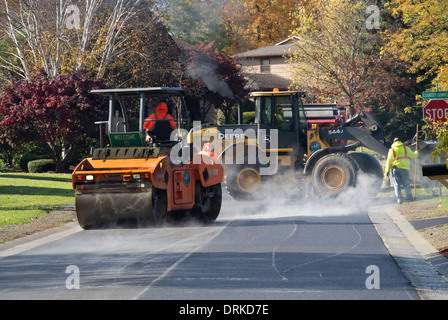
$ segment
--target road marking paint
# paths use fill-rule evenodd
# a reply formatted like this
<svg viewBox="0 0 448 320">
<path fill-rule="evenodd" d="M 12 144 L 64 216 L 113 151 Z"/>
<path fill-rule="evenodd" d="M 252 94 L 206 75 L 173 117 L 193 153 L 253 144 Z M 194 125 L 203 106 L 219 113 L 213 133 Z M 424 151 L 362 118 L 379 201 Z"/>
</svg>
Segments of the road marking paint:
<svg viewBox="0 0 448 320">
<path fill-rule="evenodd" d="M 195 253 L 203 248 L 221 234 L 226 228 L 230 223 L 234 221 L 234 219 L 228 221 L 225 225 L 223 225 L 217 233 L 206 242 L 201 243 L 194 248 L 183 256 L 167 269 L 158 277 L 152 281 L 143 289 L 130 300 L 138 300 L 154 286 L 158 282 L 159 282 L 165 278 L 174 270 L 181 264 Z M 202 234 L 191 237 L 190 239 L 201 237 L 204 235 Z"/>
</svg>

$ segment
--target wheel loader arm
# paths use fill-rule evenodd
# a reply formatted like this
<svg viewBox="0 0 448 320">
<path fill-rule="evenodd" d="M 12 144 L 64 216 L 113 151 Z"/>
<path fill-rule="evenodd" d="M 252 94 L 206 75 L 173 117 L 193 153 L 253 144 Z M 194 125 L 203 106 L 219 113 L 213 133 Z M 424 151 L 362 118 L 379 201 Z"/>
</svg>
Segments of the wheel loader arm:
<svg viewBox="0 0 448 320">
<path fill-rule="evenodd" d="M 391 143 L 385 136 L 383 127 L 372 115 L 364 111 L 360 111 L 356 116 L 345 123 L 330 129 L 321 129 L 320 134 L 323 139 L 342 140 L 347 140 L 358 141 L 363 146 L 381 154 L 387 156 Z"/>
</svg>

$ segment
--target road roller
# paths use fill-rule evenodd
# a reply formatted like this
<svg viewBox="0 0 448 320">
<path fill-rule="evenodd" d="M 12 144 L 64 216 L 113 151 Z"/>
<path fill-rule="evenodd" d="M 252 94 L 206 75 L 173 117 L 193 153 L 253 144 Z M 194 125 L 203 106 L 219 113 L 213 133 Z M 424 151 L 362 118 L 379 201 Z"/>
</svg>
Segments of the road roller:
<svg viewBox="0 0 448 320">
<path fill-rule="evenodd" d="M 188 132 L 189 121 L 187 115 L 184 90 L 180 88 L 159 88 L 117 89 L 95 90 L 91 93 L 107 96 L 109 100 L 108 120 L 95 122 L 100 128 L 100 147 L 91 150 L 92 156 L 81 161 L 72 174 L 72 182 L 75 193 L 76 214 L 81 227 L 87 229 L 120 227 L 130 222 L 139 225 L 162 225 L 170 216 L 178 218 L 187 215 L 192 216 L 204 222 L 214 222 L 221 212 L 223 171 L 222 166 L 206 154 L 196 152 L 184 139 Z"/>
</svg>

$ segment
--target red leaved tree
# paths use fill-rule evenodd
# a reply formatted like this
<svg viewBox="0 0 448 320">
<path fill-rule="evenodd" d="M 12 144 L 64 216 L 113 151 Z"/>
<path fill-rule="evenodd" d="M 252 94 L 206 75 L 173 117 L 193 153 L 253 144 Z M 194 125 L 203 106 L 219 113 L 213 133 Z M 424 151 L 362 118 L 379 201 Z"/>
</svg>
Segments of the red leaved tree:
<svg viewBox="0 0 448 320">
<path fill-rule="evenodd" d="M 74 71 L 51 80 L 43 70 L 39 72 L 29 80 L 15 82 L 5 88 L 0 97 L 0 142 L 6 142 L 15 148 L 32 141 L 44 142 L 50 147 L 57 171 L 61 171 L 65 169 L 74 155 L 80 142 L 93 135 L 96 129 L 94 122 L 101 117 L 107 108 L 104 98 L 88 93 L 92 90 L 106 87 L 103 80 L 92 80 L 86 70 Z"/>
</svg>

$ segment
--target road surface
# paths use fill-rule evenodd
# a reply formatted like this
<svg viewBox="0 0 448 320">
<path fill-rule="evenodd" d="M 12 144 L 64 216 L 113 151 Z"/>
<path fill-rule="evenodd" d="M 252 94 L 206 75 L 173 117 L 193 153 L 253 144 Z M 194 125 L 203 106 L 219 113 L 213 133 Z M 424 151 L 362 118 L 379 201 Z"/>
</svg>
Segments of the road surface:
<svg viewBox="0 0 448 320">
<path fill-rule="evenodd" d="M 206 226 L 190 222 L 158 228 L 83 231 L 77 226 L 55 235 L 0 252 L 0 299 L 101 299 L 196 300 L 292 300 L 315 299 L 393 299 L 398 300 L 419 299 L 418 295 L 385 246 L 369 217 L 364 200 L 350 201 L 350 206 L 344 206 L 347 200 L 324 203 L 320 200 L 295 200 L 291 197 L 271 199 L 255 203 L 235 202 L 224 192 L 223 210 L 217 222 Z"/>
</svg>

